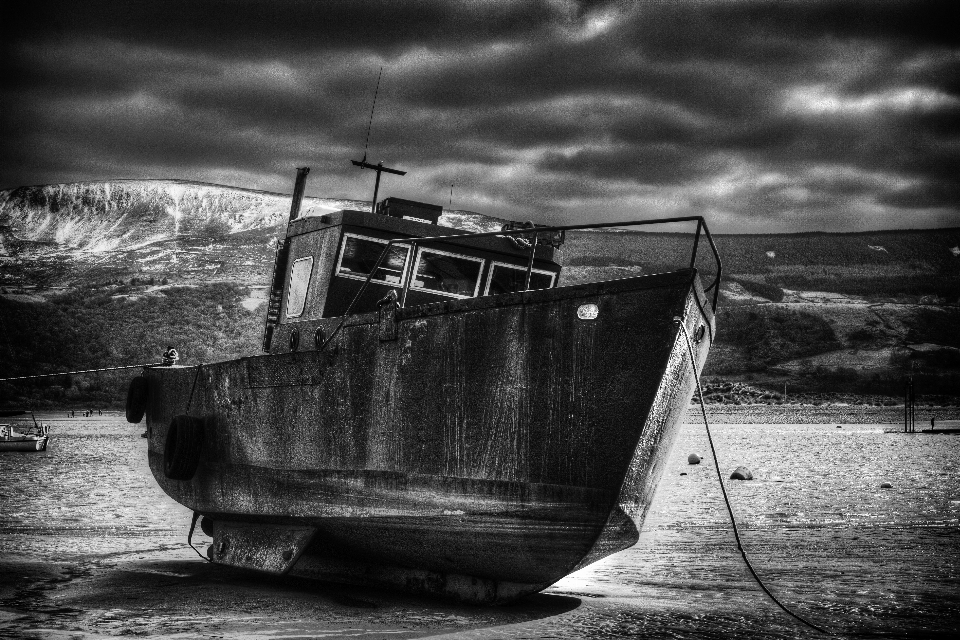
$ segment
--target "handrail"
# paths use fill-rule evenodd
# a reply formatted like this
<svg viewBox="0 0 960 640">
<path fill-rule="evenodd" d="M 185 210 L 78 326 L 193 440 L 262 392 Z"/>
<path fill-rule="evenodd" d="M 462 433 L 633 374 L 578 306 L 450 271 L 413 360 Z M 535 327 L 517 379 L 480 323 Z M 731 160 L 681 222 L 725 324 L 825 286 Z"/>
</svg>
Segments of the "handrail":
<svg viewBox="0 0 960 640">
<path fill-rule="evenodd" d="M 397 238 L 388 240 L 377 261 L 344 313 L 342 319 L 336 328 L 317 350 L 322 351 L 334 338 L 350 315 L 355 304 L 360 298 L 395 243 L 402 243 L 411 245 L 411 255 L 416 256 L 417 245 L 427 242 L 447 242 L 451 240 L 500 236 L 526 236 L 533 233 L 533 240 L 530 244 L 530 258 L 528 262 L 525 283 L 529 285 L 539 233 L 563 232 L 633 226 L 644 226 L 685 222 L 698 222 L 695 235 L 690 264 L 691 269 L 695 268 L 701 232 L 705 235 L 716 263 L 717 271 L 713 282 L 704 289 L 705 293 L 713 290 L 713 298 L 710 310 L 715 313 L 718 305 L 720 282 L 722 274 L 722 262 L 705 220 L 702 216 L 685 216 L 652 220 L 633 221 L 556 226 L 549 226 L 478 233 L 471 233 L 415 238 Z M 399 301 L 400 308 L 404 307 L 412 278 L 407 276 Z"/>
</svg>

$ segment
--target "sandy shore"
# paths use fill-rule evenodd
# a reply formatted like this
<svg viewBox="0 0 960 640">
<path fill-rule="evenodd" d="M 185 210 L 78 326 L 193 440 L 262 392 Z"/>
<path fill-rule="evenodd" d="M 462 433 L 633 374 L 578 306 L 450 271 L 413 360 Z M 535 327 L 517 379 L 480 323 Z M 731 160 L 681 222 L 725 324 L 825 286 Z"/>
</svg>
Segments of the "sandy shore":
<svg viewBox="0 0 960 640">
<path fill-rule="evenodd" d="M 174 549 L 158 549 L 68 563 L 18 562 L 8 557 L 0 561 L 0 638 L 43 638 L 73 640 L 127 636 L 174 638 L 332 638 L 336 637 L 413 638 L 484 627 L 493 627 L 555 616 L 580 604 L 578 598 L 538 595 L 516 607 L 486 608 L 464 607 L 437 601 L 424 601 L 389 592 L 365 590 L 298 579 L 272 578 L 199 561 L 184 545 Z"/>
<path fill-rule="evenodd" d="M 541 593 L 503 607 L 476 607 L 396 593 L 288 578 L 273 578 L 202 562 L 182 546 L 87 559 L 81 562 L 20 562 L 6 558 L 0 561 L 0 637 L 11 640 L 89 640 L 131 636 L 185 640 L 217 638 L 261 639 L 354 638 L 376 639 L 437 638 L 459 639 L 672 637 L 677 638 L 727 638 L 733 632 L 773 638 L 805 638 L 805 630 L 778 611 L 754 587 L 733 554 L 724 554 L 721 575 L 696 583 L 694 593 L 677 596 L 672 588 L 651 587 L 649 597 L 621 596 L 608 583 L 618 581 L 618 568 L 598 566 L 584 576 L 568 578 Z M 694 611 L 689 608 L 691 598 L 704 601 Z M 737 585 L 731 593 L 731 578 Z"/>
<path fill-rule="evenodd" d="M 256 574 L 204 562 L 185 543 L 189 513 L 175 504 L 171 515 L 143 521 L 143 535 L 73 529 L 70 509 L 58 515 L 61 527 L 53 533 L 24 516 L 9 519 L 0 556 L 0 638 L 14 640 L 87 640 L 128 636 L 187 640 L 213 638 L 543 638 L 724 638 L 728 637 L 801 638 L 813 634 L 777 609 L 754 585 L 733 542 L 709 464 L 689 468 L 685 454 L 703 446 L 702 428 L 686 427 L 659 490 L 666 496 L 653 508 L 636 546 L 565 578 L 542 593 L 506 607 L 473 607 L 398 593 Z M 776 454 L 774 428 L 746 427 L 721 430 L 725 465 L 751 464 L 758 482 L 735 487 L 734 501 L 752 525 L 740 532 L 763 574 L 795 608 L 843 635 L 884 634 L 892 626 L 903 636 L 955 638 L 960 599 L 944 595 L 960 583 L 956 526 L 931 525 L 926 516 L 901 524 L 851 524 L 860 512 L 899 512 L 903 507 L 883 507 L 900 494 L 941 514 L 954 514 L 960 497 L 942 475 L 955 467 L 957 437 L 946 437 L 936 445 L 949 448 L 943 462 L 916 480 L 916 464 L 903 472 L 883 461 L 885 455 L 934 442 L 925 436 L 884 435 L 880 429 L 805 429 L 832 445 L 822 447 L 824 457 L 799 460 L 800 450 L 787 455 Z M 778 405 L 707 405 L 711 424 L 901 424 L 903 407 Z M 115 456 L 89 465 L 90 471 L 115 469 L 132 454 L 142 464 L 144 442 L 135 427 L 105 418 L 71 427 L 75 444 L 109 442 Z M 873 442 L 876 450 L 856 465 L 865 480 L 850 483 L 842 473 L 825 477 L 821 471 L 843 443 L 858 453 L 865 442 Z M 164 500 L 146 471 L 99 480 L 118 487 L 114 503 L 128 496 L 159 502 Z M 827 526 L 778 526 L 780 519 L 804 519 L 795 510 L 816 510 L 821 501 L 837 511 L 836 522 Z M 76 470 L 82 456 L 56 467 L 60 483 L 71 472 L 82 486 L 76 495 L 87 499 L 89 474 Z M 958 419 L 960 408 L 919 408 L 918 423 L 932 412 L 938 420 Z M 69 454 L 70 439 L 65 434 L 48 459 L 52 463 Z M 139 505 L 115 521 L 128 527 L 146 510 Z M 108 517 L 103 497 L 90 501 L 97 521 Z M 898 488 L 889 493 L 871 488 L 890 478 Z M 688 423 L 700 423 L 699 406 L 688 411 Z M 66 505 L 58 498 L 49 505 L 49 513 Z M 762 506 L 747 510 L 754 494 Z M 75 421 L 61 420 L 64 435 Z M 837 497 L 858 492 L 856 500 Z M 184 528 L 166 526 L 170 519 Z"/>
</svg>

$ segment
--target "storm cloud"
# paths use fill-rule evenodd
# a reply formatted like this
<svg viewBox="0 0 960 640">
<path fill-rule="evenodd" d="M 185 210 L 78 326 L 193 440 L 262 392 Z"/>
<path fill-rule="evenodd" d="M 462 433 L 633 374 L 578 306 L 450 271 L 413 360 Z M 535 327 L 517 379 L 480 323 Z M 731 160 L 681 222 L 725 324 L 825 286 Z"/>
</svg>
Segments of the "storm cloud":
<svg viewBox="0 0 960 640">
<path fill-rule="evenodd" d="M 296 166 L 312 166 L 308 195 L 369 199 L 373 176 L 349 165 L 361 156 L 409 171 L 405 178 L 385 177 L 381 193 L 444 204 L 458 208 L 511 218 L 555 222 L 705 214 L 713 229 L 726 232 L 833 231 L 960 226 L 960 43 L 946 3 L 841 1 L 575 3 L 571 2 L 296 2 L 162 2 L 4 3 L 3 86 L 0 90 L 0 187 L 123 178 L 177 178 L 289 193 Z M 367 145 L 370 109 L 380 66 L 384 71 Z"/>
</svg>

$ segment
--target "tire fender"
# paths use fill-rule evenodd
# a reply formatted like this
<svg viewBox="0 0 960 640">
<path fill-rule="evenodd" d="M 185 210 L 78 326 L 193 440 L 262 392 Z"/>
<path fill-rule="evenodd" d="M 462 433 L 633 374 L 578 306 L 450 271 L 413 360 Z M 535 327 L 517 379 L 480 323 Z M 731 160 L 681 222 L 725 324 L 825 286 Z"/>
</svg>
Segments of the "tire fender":
<svg viewBox="0 0 960 640">
<path fill-rule="evenodd" d="M 174 416 L 168 429 L 164 451 L 164 474 L 169 478 L 179 480 L 189 480 L 194 476 L 199 464 L 203 440 L 203 420 L 199 418 L 183 415 Z"/>
<path fill-rule="evenodd" d="M 145 413 L 148 396 L 148 379 L 143 376 L 139 376 L 132 379 L 129 385 L 128 390 L 125 408 L 126 412 L 126 420 L 130 423 L 136 424 L 141 422 Z"/>
</svg>

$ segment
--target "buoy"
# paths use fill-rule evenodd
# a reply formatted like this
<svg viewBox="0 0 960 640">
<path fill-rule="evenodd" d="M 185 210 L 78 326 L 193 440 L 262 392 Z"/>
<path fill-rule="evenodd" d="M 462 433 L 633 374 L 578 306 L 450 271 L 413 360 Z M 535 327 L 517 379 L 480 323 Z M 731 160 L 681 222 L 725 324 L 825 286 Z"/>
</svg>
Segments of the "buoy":
<svg viewBox="0 0 960 640">
<path fill-rule="evenodd" d="M 752 480 L 753 478 L 752 472 L 744 466 L 738 466 L 735 470 L 730 477 L 731 480 Z"/>
<path fill-rule="evenodd" d="M 835 428 L 840 429 L 843 427 L 841 425 L 836 425 L 838 426 Z"/>
<path fill-rule="evenodd" d="M 701 457 L 695 453 L 691 453 L 688 457 L 688 463 L 691 465 L 695 465 L 701 463 Z"/>
<path fill-rule="evenodd" d="M 883 482 L 880 484 L 880 488 L 885 489 L 893 488 L 892 484 L 888 482 Z"/>
</svg>

